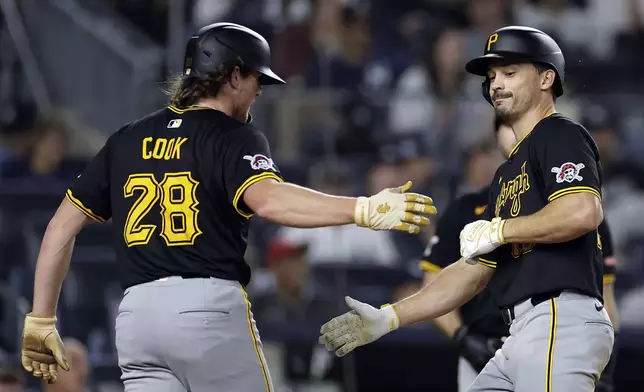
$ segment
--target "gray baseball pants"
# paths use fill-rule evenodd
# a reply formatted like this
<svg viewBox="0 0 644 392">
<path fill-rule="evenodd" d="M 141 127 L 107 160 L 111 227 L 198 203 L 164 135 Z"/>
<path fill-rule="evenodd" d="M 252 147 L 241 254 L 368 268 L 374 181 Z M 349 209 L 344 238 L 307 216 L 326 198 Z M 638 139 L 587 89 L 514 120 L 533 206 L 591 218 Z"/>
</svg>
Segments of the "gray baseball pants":
<svg viewBox="0 0 644 392">
<path fill-rule="evenodd" d="M 126 392 L 228 392 L 273 391 L 272 383 L 246 293 L 238 282 L 216 279 L 170 277 L 128 288 L 120 304 L 115 326 L 118 360 Z"/>
<path fill-rule="evenodd" d="M 514 306 L 515 318 L 510 327 L 510 336 L 478 376 L 470 387 L 469 392 L 498 391 L 541 392 L 594 392 L 595 384 L 609 360 L 614 342 L 614 330 L 607 313 L 598 300 L 584 295 L 568 292 L 564 292 L 558 297 L 533 306 L 529 299 Z"/>
</svg>

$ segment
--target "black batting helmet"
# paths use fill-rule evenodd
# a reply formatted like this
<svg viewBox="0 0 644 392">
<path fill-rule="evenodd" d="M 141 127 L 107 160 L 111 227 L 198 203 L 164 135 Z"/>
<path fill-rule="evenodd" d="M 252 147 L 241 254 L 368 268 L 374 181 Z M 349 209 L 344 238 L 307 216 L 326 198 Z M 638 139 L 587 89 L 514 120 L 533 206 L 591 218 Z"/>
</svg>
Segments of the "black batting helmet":
<svg viewBox="0 0 644 392">
<path fill-rule="evenodd" d="M 521 62 L 531 62 L 541 64 L 554 70 L 556 77 L 553 88 L 556 97 L 563 95 L 563 88 L 565 68 L 565 60 L 561 49 L 554 39 L 542 31 L 534 28 L 522 26 L 508 26 L 499 29 L 489 36 L 485 46 L 484 55 L 471 60 L 465 65 L 468 73 L 487 77 L 483 84 L 483 95 L 488 102 L 492 103 L 489 91 L 489 82 L 487 75 L 490 60 L 503 60 Z"/>
<path fill-rule="evenodd" d="M 241 62 L 243 70 L 254 71 L 261 73 L 259 81 L 262 85 L 282 84 L 286 82 L 270 69 L 271 57 L 270 47 L 266 39 L 256 32 L 242 25 L 223 22 L 208 25 L 200 29 L 196 34 L 192 36 L 187 45 L 183 70 L 183 75 L 194 75 L 214 71 L 220 64 L 228 62 L 232 63 Z"/>
</svg>

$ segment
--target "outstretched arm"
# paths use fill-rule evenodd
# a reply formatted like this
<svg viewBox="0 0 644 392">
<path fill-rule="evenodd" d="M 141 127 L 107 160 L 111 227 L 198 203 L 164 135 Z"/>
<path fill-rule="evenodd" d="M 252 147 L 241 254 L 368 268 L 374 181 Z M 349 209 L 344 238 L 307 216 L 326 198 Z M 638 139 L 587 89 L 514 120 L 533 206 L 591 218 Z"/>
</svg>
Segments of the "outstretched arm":
<svg viewBox="0 0 644 392">
<path fill-rule="evenodd" d="M 432 199 L 426 196 L 407 192 L 412 185 L 409 181 L 403 186 L 384 190 L 374 196 L 354 198 L 330 195 L 292 184 L 284 183 L 270 178 L 254 183 L 244 193 L 243 200 L 246 205 L 260 217 L 285 226 L 307 228 L 355 223 L 360 226 L 378 230 L 395 230 L 416 233 L 420 232 L 420 227 L 429 224 L 429 220 L 422 214 L 433 215 L 437 213 L 432 203 Z"/>
<path fill-rule="evenodd" d="M 434 280 L 415 294 L 393 305 L 394 310 L 398 317 L 400 327 L 412 324 L 442 316 L 461 306 L 467 302 L 482 290 L 483 290 L 493 275 L 495 269 L 478 264 L 467 263 L 463 258 L 442 270 Z"/>
<path fill-rule="evenodd" d="M 351 311 L 335 318 L 323 325 L 321 329 L 321 336 L 319 340 L 329 351 L 336 350 L 336 356 L 343 356 L 360 346 L 373 342 L 389 332 L 404 326 L 439 317 L 459 307 L 483 289 L 492 277 L 494 269 L 478 264 L 470 264 L 463 259 L 442 270 L 435 280 L 415 294 L 400 301 L 392 306 L 386 306 L 380 309 L 376 309 L 371 306 L 347 297 L 346 301 Z"/>
</svg>

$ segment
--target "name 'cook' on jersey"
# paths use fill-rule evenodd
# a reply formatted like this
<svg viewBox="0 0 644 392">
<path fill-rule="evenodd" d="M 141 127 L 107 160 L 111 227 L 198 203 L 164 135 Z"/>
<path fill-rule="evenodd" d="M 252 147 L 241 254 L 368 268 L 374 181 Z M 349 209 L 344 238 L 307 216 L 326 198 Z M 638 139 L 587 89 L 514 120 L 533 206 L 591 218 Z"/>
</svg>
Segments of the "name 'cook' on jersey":
<svg viewBox="0 0 644 392">
<path fill-rule="evenodd" d="M 112 218 L 114 240 L 121 285 L 127 287 L 169 276 L 215 277 L 238 281 L 245 285 L 250 281 L 250 268 L 243 258 L 246 249 L 249 218 L 254 214 L 243 202 L 242 195 L 249 186 L 263 179 L 271 178 L 282 182 L 280 172 L 272 160 L 267 140 L 255 126 L 235 120 L 219 111 L 207 108 L 180 109 L 170 106 L 125 126 L 112 135 L 101 150 L 67 192 L 67 199 L 92 219 L 102 222 Z"/>
<path fill-rule="evenodd" d="M 540 121 L 515 147 L 504 164 L 498 169 L 490 188 L 489 205 L 485 218 L 501 217 L 507 219 L 533 214 L 559 198 L 571 194 L 587 192 L 601 199 L 601 170 L 597 148 L 590 135 L 581 125 L 558 113 L 554 113 Z M 507 244 L 480 258 L 480 263 L 497 270 L 489 284 L 500 307 L 510 306 L 538 294 L 544 294 L 566 289 L 577 291 L 602 300 L 602 253 L 598 234 L 596 230 L 569 242 L 552 244 Z"/>
</svg>

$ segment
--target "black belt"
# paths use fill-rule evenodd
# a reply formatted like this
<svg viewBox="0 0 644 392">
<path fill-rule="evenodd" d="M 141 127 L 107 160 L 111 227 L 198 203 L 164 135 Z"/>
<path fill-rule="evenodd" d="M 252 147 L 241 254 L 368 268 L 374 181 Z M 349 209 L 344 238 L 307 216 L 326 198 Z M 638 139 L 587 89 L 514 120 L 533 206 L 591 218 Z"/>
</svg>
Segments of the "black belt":
<svg viewBox="0 0 644 392">
<path fill-rule="evenodd" d="M 183 273 L 178 275 L 184 279 L 192 279 L 199 278 L 208 279 L 212 277 L 210 275 L 195 273 Z"/>
<path fill-rule="evenodd" d="M 538 294 L 530 298 L 531 304 L 534 306 L 549 300 L 553 298 L 557 298 L 562 292 L 562 289 L 557 291 L 550 292 L 548 293 Z M 515 319 L 514 305 L 506 307 L 501 310 L 501 314 L 506 325 L 511 325 L 513 320 Z"/>
</svg>

